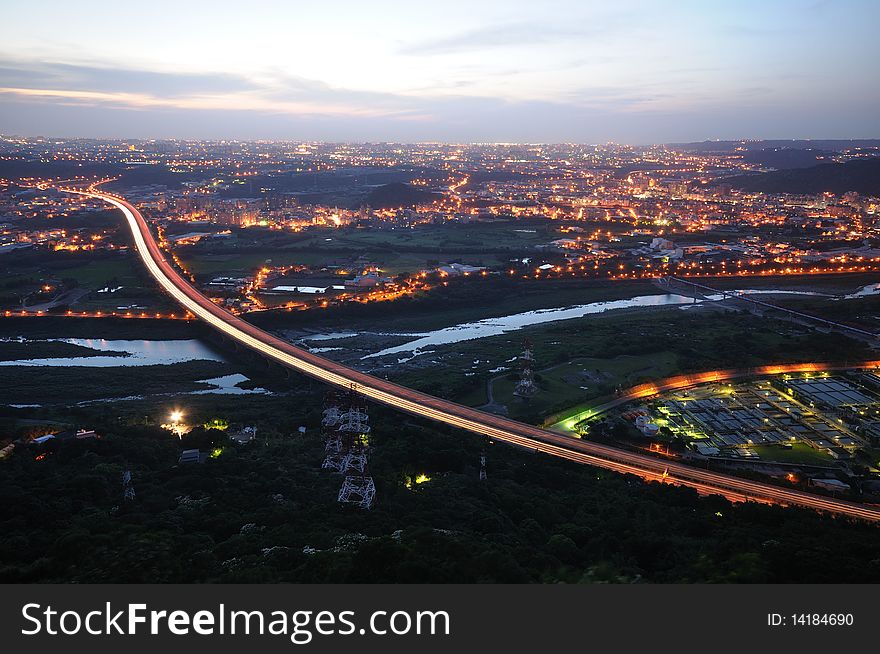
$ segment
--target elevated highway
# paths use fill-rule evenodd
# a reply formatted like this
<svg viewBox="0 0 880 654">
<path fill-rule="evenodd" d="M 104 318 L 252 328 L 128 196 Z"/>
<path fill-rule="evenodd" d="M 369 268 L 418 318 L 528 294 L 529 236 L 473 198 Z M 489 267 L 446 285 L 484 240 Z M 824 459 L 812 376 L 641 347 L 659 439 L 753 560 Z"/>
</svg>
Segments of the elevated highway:
<svg viewBox="0 0 880 654">
<path fill-rule="evenodd" d="M 282 365 L 331 385 L 359 393 L 375 401 L 404 412 L 552 456 L 625 474 L 634 474 L 645 480 L 689 486 L 702 494 L 720 494 L 733 501 L 757 501 L 766 503 L 804 507 L 836 515 L 871 521 L 880 521 L 880 508 L 811 494 L 688 466 L 573 438 L 428 395 L 358 371 L 300 348 L 249 323 L 214 303 L 180 275 L 166 259 L 140 212 L 122 197 L 92 189 L 83 190 L 66 188 L 68 192 L 81 194 L 107 202 L 120 210 L 126 219 L 142 262 L 161 287 L 185 309 L 234 341 Z"/>
</svg>

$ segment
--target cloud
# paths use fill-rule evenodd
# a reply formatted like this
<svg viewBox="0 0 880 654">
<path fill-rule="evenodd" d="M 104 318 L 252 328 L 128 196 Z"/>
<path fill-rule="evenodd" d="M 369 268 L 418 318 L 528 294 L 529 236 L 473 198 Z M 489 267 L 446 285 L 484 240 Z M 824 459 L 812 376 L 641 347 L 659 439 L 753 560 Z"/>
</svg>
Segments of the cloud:
<svg viewBox="0 0 880 654">
<path fill-rule="evenodd" d="M 278 73 L 249 78 L 225 73 L 187 73 L 98 66 L 80 63 L 30 61 L 0 56 L 0 93 L 7 101 L 52 102 L 93 106 L 107 106 L 141 110 L 162 108 L 246 111 L 302 115 L 338 115 L 361 116 L 396 115 L 402 117 L 420 112 L 411 100 L 394 94 L 356 91 L 336 88 L 319 81 L 289 76 Z"/>
<path fill-rule="evenodd" d="M 635 88 L 590 86 L 571 89 L 554 99 L 516 101 L 473 93 L 476 84 L 467 77 L 434 83 L 405 93 L 366 91 L 335 87 L 321 81 L 289 75 L 281 69 L 267 69 L 247 78 L 229 74 L 149 71 L 122 67 L 95 66 L 89 63 L 27 61 L 0 56 L 0 102 L 9 114 L 37 105 L 90 108 L 97 114 L 112 110 L 126 110 L 129 116 L 146 121 L 156 115 L 194 116 L 247 115 L 262 122 L 276 124 L 303 119 L 315 121 L 360 121 L 365 124 L 396 125 L 406 132 L 404 124 L 422 125 L 423 134 L 449 129 L 468 131 L 477 125 L 506 125 L 512 130 L 517 121 L 531 122 L 533 114 L 555 123 L 561 115 L 578 120 L 602 114 L 604 118 L 632 112 L 656 111 L 668 103 L 670 96 L 659 81 Z M 576 60 L 571 65 L 584 64 Z"/>
<path fill-rule="evenodd" d="M 474 76 L 463 71 L 459 78 L 429 80 L 421 87 L 397 93 L 339 88 L 318 80 L 289 75 L 281 67 L 258 71 L 247 77 L 224 73 L 171 72 L 94 65 L 90 62 L 48 62 L 0 56 L 0 101 L 7 105 L 44 104 L 130 110 L 144 118 L 147 113 L 177 111 L 197 114 L 241 112 L 265 119 L 270 116 L 316 119 L 332 117 L 355 120 L 380 119 L 400 123 L 464 125 L 506 120 L 515 115 L 528 122 L 528 110 L 537 110 L 546 117 L 582 115 L 593 112 L 616 116 L 687 108 L 688 103 L 704 105 L 717 102 L 717 97 L 706 90 L 695 89 L 688 80 L 679 81 L 674 92 L 663 78 L 632 85 L 584 85 L 562 90 L 552 97 L 512 100 L 481 93 Z M 496 71 L 495 77 L 515 76 L 539 69 Z M 586 65 L 589 59 L 579 58 L 565 63 L 573 67 Z M 506 26 L 503 34 L 506 39 L 522 29 Z M 574 32 L 555 30 L 556 37 Z M 503 43 L 500 32 L 493 42 Z M 754 97 L 754 91 L 739 97 Z"/>
<path fill-rule="evenodd" d="M 493 98 L 470 98 L 458 96 L 433 100 L 403 117 L 395 115 L 301 114 L 227 109 L 181 109 L 169 106 L 138 110 L 128 106 L 94 105 L 64 101 L 38 101 L 23 97 L 14 102 L 0 102 L 0 124 L 4 133 L 69 137 L 128 138 L 279 139 L 367 142 L 387 141 L 400 142 L 436 141 L 459 142 L 602 142 L 653 143 L 701 140 L 705 138 L 794 138 L 819 133 L 828 138 L 847 138 L 859 134 L 876 133 L 880 125 L 872 105 L 819 105 L 799 113 L 787 107 L 769 109 L 739 103 L 706 110 L 685 109 L 644 111 L 636 114 L 607 105 L 603 108 L 540 101 L 507 102 Z M 829 128 L 827 117 L 833 108 L 835 124 Z"/>
<path fill-rule="evenodd" d="M 398 49 L 398 54 L 411 55 L 447 55 L 493 48 L 512 47 L 547 44 L 590 36 L 599 33 L 600 27 L 596 25 L 586 28 L 567 28 L 536 25 L 532 23 L 510 23 L 479 28 L 432 40 L 407 44 Z"/>
<path fill-rule="evenodd" d="M 414 141 L 425 140 L 476 141 L 607 141 L 649 142 L 763 134 L 779 136 L 828 132 L 826 126 L 831 107 L 814 102 L 803 108 L 802 93 L 781 93 L 779 75 L 752 74 L 746 82 L 715 74 L 711 62 L 690 65 L 673 62 L 645 71 L 635 59 L 632 75 L 594 75 L 594 70 L 613 62 L 623 69 L 633 57 L 628 52 L 603 47 L 593 54 L 569 46 L 554 71 L 567 67 L 573 71 L 566 83 L 531 89 L 530 80 L 541 81 L 545 60 L 505 60 L 491 69 L 480 56 L 434 71 L 428 67 L 415 88 L 397 92 L 369 91 L 333 86 L 322 81 L 287 74 L 282 65 L 238 75 L 221 72 L 169 72 L 75 60 L 47 61 L 0 55 L 0 129 L 6 133 L 132 137 L 259 138 Z M 413 55 L 459 52 L 475 47 L 503 47 L 507 44 L 570 42 L 581 39 L 594 46 L 603 35 L 588 36 L 607 27 L 598 23 L 583 27 L 540 28 L 522 24 L 495 26 L 407 47 Z M 877 119 L 870 103 L 852 103 L 842 121 L 853 134 L 877 132 Z M 525 89 L 521 95 L 504 93 L 509 88 Z M 795 114 L 802 117 L 800 124 L 784 117 Z"/>
<path fill-rule="evenodd" d="M 254 90 L 255 84 L 244 77 L 223 73 L 184 73 L 98 66 L 76 63 L 31 61 L 9 58 L 0 56 L 0 84 L 9 87 L 67 90 L 86 90 L 102 92 L 143 93 L 167 97 L 212 93 L 227 93 Z"/>
</svg>

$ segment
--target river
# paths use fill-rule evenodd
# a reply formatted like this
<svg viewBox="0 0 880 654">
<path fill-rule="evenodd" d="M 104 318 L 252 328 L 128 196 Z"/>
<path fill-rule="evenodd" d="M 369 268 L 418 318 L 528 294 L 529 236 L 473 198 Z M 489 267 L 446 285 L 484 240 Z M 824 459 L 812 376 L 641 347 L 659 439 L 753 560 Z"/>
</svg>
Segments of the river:
<svg viewBox="0 0 880 654">
<path fill-rule="evenodd" d="M 698 299 L 673 293 L 662 293 L 615 300 L 594 302 L 581 305 L 534 310 L 495 318 L 491 318 L 460 324 L 423 333 L 385 333 L 380 336 L 409 337 L 408 341 L 362 356 L 361 360 L 406 353 L 410 356 L 398 362 L 426 353 L 428 348 L 499 335 L 544 323 L 580 318 L 613 310 L 640 308 L 646 309 L 678 306 L 682 308 L 711 301 L 723 300 L 720 294 Z M 743 289 L 730 292 L 754 295 L 796 295 L 821 296 L 825 294 L 814 292 L 777 289 Z M 361 335 L 358 333 L 343 332 L 305 336 L 299 339 L 307 344 L 312 341 L 334 341 L 339 342 Z M 332 348 L 316 348 L 312 351 L 328 351 Z"/>
</svg>

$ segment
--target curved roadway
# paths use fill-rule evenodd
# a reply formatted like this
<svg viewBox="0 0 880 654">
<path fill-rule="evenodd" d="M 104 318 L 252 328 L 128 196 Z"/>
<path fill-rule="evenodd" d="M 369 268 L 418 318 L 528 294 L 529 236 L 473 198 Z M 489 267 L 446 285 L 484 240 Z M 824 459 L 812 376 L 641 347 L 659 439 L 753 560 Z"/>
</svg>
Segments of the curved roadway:
<svg viewBox="0 0 880 654">
<path fill-rule="evenodd" d="M 144 265 L 164 290 L 186 309 L 235 341 L 285 366 L 337 387 L 352 390 L 383 404 L 411 414 L 487 436 L 494 439 L 561 458 L 626 474 L 633 474 L 648 480 L 689 486 L 704 494 L 720 494 L 734 501 L 751 500 L 784 505 L 796 505 L 834 514 L 873 521 L 880 521 L 880 508 L 820 496 L 696 468 L 569 437 L 431 396 L 358 371 L 307 351 L 262 330 L 216 305 L 182 277 L 166 260 L 139 211 L 121 197 L 102 192 L 63 189 L 106 201 L 123 212 Z"/>
</svg>

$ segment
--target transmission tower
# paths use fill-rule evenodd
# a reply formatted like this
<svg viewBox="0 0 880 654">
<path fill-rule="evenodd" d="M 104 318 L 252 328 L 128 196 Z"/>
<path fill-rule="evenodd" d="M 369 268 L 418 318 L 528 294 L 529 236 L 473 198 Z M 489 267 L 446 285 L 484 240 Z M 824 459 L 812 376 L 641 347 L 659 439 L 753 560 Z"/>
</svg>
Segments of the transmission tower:
<svg viewBox="0 0 880 654">
<path fill-rule="evenodd" d="M 331 390 L 326 392 L 323 405 L 322 424 L 322 428 L 330 428 L 338 426 L 342 413 L 341 407 L 345 402 L 345 398 L 343 394 L 335 390 Z"/>
<path fill-rule="evenodd" d="M 368 434 L 370 429 L 366 407 L 362 406 L 352 405 L 349 410 L 341 414 L 338 423 L 338 430 L 345 433 L 354 434 Z"/>
<path fill-rule="evenodd" d="M 135 498 L 135 491 L 131 479 L 131 474 L 129 470 L 126 470 L 122 476 L 123 498 L 124 501 L 133 501 Z"/>
<path fill-rule="evenodd" d="M 364 509 L 370 509 L 374 501 L 376 492 L 374 480 L 369 473 L 367 455 L 367 446 L 363 441 L 353 443 L 351 448 L 345 460 L 343 486 L 339 489 L 338 502 L 353 504 Z"/>
<path fill-rule="evenodd" d="M 339 493 L 338 500 L 341 503 L 350 503 L 354 504 L 360 508 L 370 509 L 374 501 L 376 492 L 374 481 L 372 477 L 360 475 L 361 476 L 347 476 Z"/>
<path fill-rule="evenodd" d="M 326 394 L 322 422 L 322 433 L 325 443 L 325 456 L 321 468 L 341 472 L 346 454 L 343 446 L 342 435 L 339 430 L 339 424 L 343 414 L 340 407 L 342 400 L 338 393 L 331 391 Z"/>
<path fill-rule="evenodd" d="M 325 408 L 323 412 L 322 423 L 322 427 L 334 427 L 338 425 L 341 415 L 338 406 L 334 405 Z"/>
<path fill-rule="evenodd" d="M 338 429 L 342 446 L 339 454 L 343 456 L 339 470 L 344 476 L 343 484 L 339 492 L 338 499 L 339 503 L 349 503 L 367 509 L 371 508 L 376 492 L 374 481 L 370 475 L 368 467 L 368 454 L 370 429 L 366 407 L 360 397 L 352 392 L 349 408 L 340 418 Z"/>
<path fill-rule="evenodd" d="M 480 481 L 487 481 L 486 460 L 486 455 L 483 451 L 480 456 L 480 468 L 479 477 Z"/>
<path fill-rule="evenodd" d="M 337 431 L 325 442 L 325 457 L 322 464 L 323 469 L 331 470 L 337 472 L 342 472 L 345 465 L 345 460 L 347 455 L 344 449 L 342 441 Z"/>
<path fill-rule="evenodd" d="M 514 395 L 524 398 L 528 398 L 534 396 L 539 390 L 534 380 L 533 369 L 534 359 L 531 342 L 525 338 L 522 343 L 523 351 L 519 358 L 521 367 L 520 378 L 514 390 Z"/>
</svg>

